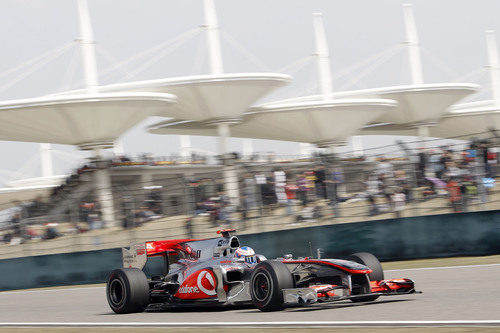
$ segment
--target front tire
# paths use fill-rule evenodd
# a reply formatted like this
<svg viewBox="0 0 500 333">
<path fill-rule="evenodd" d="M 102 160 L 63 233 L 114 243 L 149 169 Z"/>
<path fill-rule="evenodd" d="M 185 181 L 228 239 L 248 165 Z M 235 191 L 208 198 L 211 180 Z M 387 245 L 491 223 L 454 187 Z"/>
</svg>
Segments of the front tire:
<svg viewBox="0 0 500 333">
<path fill-rule="evenodd" d="M 370 281 L 378 281 L 384 279 L 384 272 L 379 260 L 371 253 L 361 252 L 363 253 L 355 253 L 348 257 L 348 260 L 354 261 L 358 263 L 362 264 L 370 268 L 373 272 L 368 275 Z M 368 302 L 376 300 L 380 296 L 368 296 L 364 297 L 354 298 L 350 300 L 353 302 Z"/>
<path fill-rule="evenodd" d="M 255 267 L 250 280 L 250 292 L 253 303 L 260 311 L 276 311 L 284 309 L 283 289 L 294 288 L 294 281 L 291 273 L 284 263 L 277 261 L 271 261 L 267 260 L 260 263 Z"/>
<path fill-rule="evenodd" d="M 108 279 L 106 288 L 106 292 L 108 303 L 111 308 L 115 313 L 119 314 L 143 312 L 149 303 L 149 285 L 146 276 L 142 270 L 135 268 L 125 268 L 112 271 Z"/>
</svg>

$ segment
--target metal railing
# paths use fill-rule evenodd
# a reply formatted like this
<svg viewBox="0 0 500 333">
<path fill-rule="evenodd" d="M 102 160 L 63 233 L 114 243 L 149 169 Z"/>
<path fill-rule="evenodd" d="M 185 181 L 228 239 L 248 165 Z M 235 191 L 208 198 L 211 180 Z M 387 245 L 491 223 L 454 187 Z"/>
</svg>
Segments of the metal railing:
<svg viewBox="0 0 500 333">
<path fill-rule="evenodd" d="M 480 152 L 472 159 L 456 151 L 453 162 L 446 166 L 448 170 L 442 173 L 434 169 L 440 162 L 434 158 L 423 166 L 419 166 L 418 154 L 407 153 L 396 158 L 376 160 L 386 154 L 372 154 L 371 159 L 341 160 L 332 156 L 317 156 L 305 161 L 272 162 L 236 161 L 233 166 L 238 172 L 239 204 L 232 204 L 223 189 L 226 185 L 222 179 L 222 166 L 216 171 L 191 170 L 192 175 L 160 174 L 146 181 L 135 179 L 115 179 L 112 185 L 115 219 L 112 225 L 102 224 L 99 205 L 92 187 L 92 177 L 85 177 L 61 190 L 52 200 L 43 204 L 45 214 L 34 212 L 27 214 L 25 207 L 5 225 L 0 228 L 0 258 L 89 250 L 126 246 L 136 242 L 163 238 L 212 237 L 217 229 L 227 226 L 235 227 L 241 234 L 318 225 L 457 212 L 500 209 L 500 194 L 491 182 L 494 177 L 497 163 L 484 164 Z M 51 210 L 57 209 L 57 213 L 50 214 Z"/>
</svg>

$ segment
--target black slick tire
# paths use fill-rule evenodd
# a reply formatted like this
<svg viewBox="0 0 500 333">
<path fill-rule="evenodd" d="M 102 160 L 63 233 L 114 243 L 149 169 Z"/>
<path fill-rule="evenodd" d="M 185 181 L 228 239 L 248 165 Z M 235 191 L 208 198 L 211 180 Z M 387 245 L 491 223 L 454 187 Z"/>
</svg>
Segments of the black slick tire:
<svg viewBox="0 0 500 333">
<path fill-rule="evenodd" d="M 347 259 L 364 265 L 370 268 L 373 272 L 368 275 L 370 281 L 378 281 L 384 279 L 384 274 L 383 269 L 379 261 L 373 254 L 365 252 L 357 253 L 351 255 Z M 350 301 L 357 302 L 368 302 L 376 300 L 380 296 L 367 296 L 365 297 L 354 298 Z"/>
<path fill-rule="evenodd" d="M 294 281 L 291 273 L 283 262 L 267 260 L 260 263 L 255 267 L 250 280 L 250 292 L 253 304 L 261 311 L 278 311 L 284 309 L 283 289 L 294 288 Z"/>
<path fill-rule="evenodd" d="M 115 313 L 120 314 L 143 312 L 149 303 L 149 285 L 146 276 L 142 270 L 135 268 L 123 268 L 112 271 L 108 279 L 106 290 L 106 294 L 109 306 Z"/>
</svg>

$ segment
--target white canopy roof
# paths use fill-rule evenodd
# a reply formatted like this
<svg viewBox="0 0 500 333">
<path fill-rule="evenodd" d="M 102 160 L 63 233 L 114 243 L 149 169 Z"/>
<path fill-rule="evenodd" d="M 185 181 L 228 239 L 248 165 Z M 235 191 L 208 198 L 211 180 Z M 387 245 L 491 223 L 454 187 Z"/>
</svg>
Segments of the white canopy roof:
<svg viewBox="0 0 500 333">
<path fill-rule="evenodd" d="M 379 117 L 384 113 L 394 109 L 398 104 L 394 101 L 383 99 L 346 99 L 342 100 L 318 101 L 309 101 L 297 103 L 275 103 L 253 108 L 243 116 L 243 122 L 231 127 L 231 136 L 236 137 L 252 138 L 314 143 L 320 146 L 340 145 L 359 128 Z M 149 131 L 156 134 L 177 134 L 211 136 L 217 136 L 217 130 L 206 122 L 170 120 L 150 126 Z"/>
<path fill-rule="evenodd" d="M 83 149 L 90 149 L 96 147 L 108 147 L 124 132 L 149 116 L 156 115 L 164 115 L 166 109 L 176 101 L 176 97 L 167 93 L 123 92 L 121 93 L 105 93 L 53 96 L 0 102 L 0 140 L 36 142 L 76 145 Z"/>
<path fill-rule="evenodd" d="M 490 129 L 500 130 L 500 107 L 492 100 L 460 104 L 451 107 L 447 113 L 433 126 L 429 127 L 429 137 L 467 139 L 471 137 L 491 137 Z M 366 127 L 361 130 L 361 134 L 380 135 L 406 135 L 411 136 L 416 134 L 415 129 L 406 125 L 388 124 L 381 124 L 378 126 Z"/>
<path fill-rule="evenodd" d="M 291 77 L 283 74 L 267 73 L 240 73 L 236 74 L 220 74 L 191 76 L 134 82 L 102 86 L 98 89 L 103 92 L 132 91 L 141 91 L 171 93 L 178 97 L 178 103 L 168 110 L 168 116 L 179 119 L 202 120 L 239 119 L 246 110 L 259 99 L 268 94 L 275 89 L 283 86 L 291 81 Z"/>
<path fill-rule="evenodd" d="M 459 137 L 462 139 L 473 137 L 491 137 L 491 130 L 500 130 L 500 107 L 495 100 L 488 100 L 476 102 L 466 103 L 454 106 L 447 113 L 440 121 L 437 127 L 431 128 L 431 132 L 432 136 L 441 137 Z"/>
<path fill-rule="evenodd" d="M 433 84 L 407 85 L 369 89 L 332 93 L 331 97 L 335 99 L 352 98 L 378 98 L 391 99 L 398 102 L 398 107 L 389 112 L 382 114 L 379 118 L 375 119 L 375 123 L 405 124 L 412 125 L 437 121 L 443 115 L 444 115 L 449 107 L 465 97 L 477 91 L 479 87 L 478 85 L 465 83 L 447 83 L 443 84 Z M 276 103 L 290 103 L 315 100 L 322 100 L 322 95 L 309 96 L 290 99 L 265 105 L 272 105 Z"/>
</svg>

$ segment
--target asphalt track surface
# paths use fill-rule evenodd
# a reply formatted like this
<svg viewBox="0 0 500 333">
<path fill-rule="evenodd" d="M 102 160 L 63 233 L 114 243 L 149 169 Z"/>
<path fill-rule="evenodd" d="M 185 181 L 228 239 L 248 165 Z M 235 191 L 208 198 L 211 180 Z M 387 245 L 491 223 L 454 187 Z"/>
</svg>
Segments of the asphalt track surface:
<svg viewBox="0 0 500 333">
<path fill-rule="evenodd" d="M 148 312 L 136 314 L 116 315 L 110 309 L 106 300 L 104 287 L 90 287 L 44 290 L 5 292 L 0 293 L 0 326 L 11 325 L 15 323 L 24 325 L 32 323 L 73 324 L 81 323 L 89 325 L 96 324 L 113 323 L 125 325 L 129 323 L 133 325 L 174 324 L 184 325 L 200 323 L 206 325 L 218 323 L 255 323 L 270 324 L 288 322 L 308 322 L 317 324 L 322 322 L 351 323 L 374 325 L 384 322 L 405 321 L 418 323 L 437 322 L 491 321 L 490 324 L 500 325 L 500 264 L 486 265 L 396 270 L 386 272 L 386 278 L 408 277 L 414 279 L 417 287 L 424 294 L 387 297 L 381 298 L 371 303 L 353 303 L 349 301 L 304 307 L 290 308 L 280 312 L 264 313 L 250 307 L 233 309 L 203 310 L 181 310 L 162 312 Z"/>
</svg>

